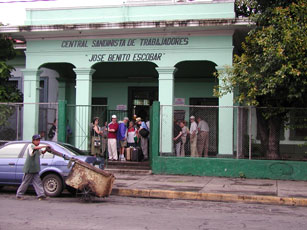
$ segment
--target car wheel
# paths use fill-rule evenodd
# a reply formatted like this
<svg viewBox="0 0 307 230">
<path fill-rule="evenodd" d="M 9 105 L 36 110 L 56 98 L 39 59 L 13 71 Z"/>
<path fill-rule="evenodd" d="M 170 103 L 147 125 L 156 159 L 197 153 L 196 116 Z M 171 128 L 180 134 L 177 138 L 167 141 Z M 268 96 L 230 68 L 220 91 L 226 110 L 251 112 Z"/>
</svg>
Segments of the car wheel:
<svg viewBox="0 0 307 230">
<path fill-rule="evenodd" d="M 45 176 L 42 181 L 46 196 L 55 197 L 60 195 L 63 189 L 63 183 L 61 179 L 58 175 L 54 174 L 49 174 Z"/>
</svg>

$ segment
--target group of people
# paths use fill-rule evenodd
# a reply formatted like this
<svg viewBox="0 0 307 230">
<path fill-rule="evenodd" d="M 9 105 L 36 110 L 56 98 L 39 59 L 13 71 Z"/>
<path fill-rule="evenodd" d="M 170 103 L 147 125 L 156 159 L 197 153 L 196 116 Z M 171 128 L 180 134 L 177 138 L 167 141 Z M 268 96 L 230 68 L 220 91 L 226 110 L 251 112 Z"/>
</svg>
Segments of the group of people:
<svg viewBox="0 0 307 230">
<path fill-rule="evenodd" d="M 117 115 L 112 115 L 110 123 L 105 123 L 103 127 L 99 127 L 99 118 L 95 117 L 92 122 L 91 133 L 91 154 L 99 158 L 105 157 L 108 152 L 108 160 L 118 161 L 116 160 L 124 161 L 126 160 L 124 154 L 126 147 L 135 147 L 140 146 L 142 150 L 144 160 L 148 160 L 148 146 L 149 122 L 142 121 L 142 120 L 139 116 L 134 120 L 129 121 L 128 117 L 124 117 L 122 121 L 117 122 Z"/>
<path fill-rule="evenodd" d="M 174 149 L 176 156 L 178 157 L 182 156 L 183 157 L 188 153 L 190 153 L 191 157 L 202 157 L 204 152 L 204 157 L 208 157 L 209 139 L 209 126 L 207 122 L 198 116 L 196 121 L 195 116 L 190 116 L 190 129 L 186 126 L 186 121 L 174 121 L 174 127 L 173 131 L 174 131 L 173 135 Z"/>
</svg>

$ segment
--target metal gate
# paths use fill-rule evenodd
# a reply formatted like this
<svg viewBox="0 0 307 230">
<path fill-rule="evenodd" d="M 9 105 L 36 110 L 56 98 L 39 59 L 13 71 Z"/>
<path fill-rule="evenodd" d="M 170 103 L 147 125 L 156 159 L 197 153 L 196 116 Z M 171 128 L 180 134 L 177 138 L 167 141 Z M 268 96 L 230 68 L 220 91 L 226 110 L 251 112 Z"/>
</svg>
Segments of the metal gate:
<svg viewBox="0 0 307 230">
<path fill-rule="evenodd" d="M 17 140 L 22 140 L 23 138 L 24 109 L 24 104 L 31 105 L 37 105 L 39 110 L 38 115 L 38 133 L 40 133 L 43 138 L 47 139 L 47 134 L 52 125 L 53 121 L 58 118 L 58 103 L 0 103 L 0 144 L 10 141 Z"/>
</svg>

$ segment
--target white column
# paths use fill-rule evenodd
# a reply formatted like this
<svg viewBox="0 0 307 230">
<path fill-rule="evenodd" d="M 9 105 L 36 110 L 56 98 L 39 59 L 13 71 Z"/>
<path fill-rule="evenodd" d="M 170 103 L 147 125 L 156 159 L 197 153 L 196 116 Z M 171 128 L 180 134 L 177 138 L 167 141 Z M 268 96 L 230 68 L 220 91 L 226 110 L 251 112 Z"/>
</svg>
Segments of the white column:
<svg viewBox="0 0 307 230">
<path fill-rule="evenodd" d="M 26 140 L 31 140 L 33 135 L 38 133 L 39 105 L 38 106 L 39 100 L 39 75 L 43 72 L 37 69 L 24 69 L 22 70 L 24 77 L 24 97 L 23 120 L 23 139 Z"/>
<path fill-rule="evenodd" d="M 218 141 L 219 139 L 218 148 L 218 154 L 221 155 L 232 155 L 233 153 L 233 126 L 234 122 L 233 117 L 233 108 L 229 107 L 227 108 L 223 108 L 223 106 L 233 106 L 233 93 L 228 93 L 230 94 L 224 95 L 225 96 L 219 98 L 219 126 L 218 124 L 219 129 L 218 136 L 219 136 Z M 217 67 L 216 69 L 218 70 L 222 70 L 222 67 Z M 222 84 L 222 79 L 220 78 L 218 83 Z"/>
<path fill-rule="evenodd" d="M 92 75 L 95 70 L 88 68 L 78 68 L 74 70 L 76 74 L 76 103 L 75 126 L 75 134 L 76 132 L 75 141 L 76 147 L 82 150 L 88 150 L 89 145 L 89 128 L 91 120 L 91 110 L 92 88 Z"/>
<path fill-rule="evenodd" d="M 172 155 L 173 151 L 173 112 L 174 90 L 174 71 L 177 69 L 174 67 L 157 67 L 156 69 L 159 74 L 159 90 L 160 112 L 160 153 L 164 153 L 167 155 Z"/>
</svg>

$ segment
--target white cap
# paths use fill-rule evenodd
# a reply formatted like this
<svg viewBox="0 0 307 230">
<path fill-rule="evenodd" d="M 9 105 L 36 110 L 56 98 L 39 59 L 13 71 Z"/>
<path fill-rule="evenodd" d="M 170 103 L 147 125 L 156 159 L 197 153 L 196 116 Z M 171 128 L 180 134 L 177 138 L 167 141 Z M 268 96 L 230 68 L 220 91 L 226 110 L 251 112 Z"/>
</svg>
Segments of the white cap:
<svg viewBox="0 0 307 230">
<path fill-rule="evenodd" d="M 191 116 L 190 119 L 194 119 L 195 121 L 195 116 Z"/>
<path fill-rule="evenodd" d="M 124 117 L 123 120 L 128 120 L 129 122 L 129 118 L 128 117 Z"/>
<path fill-rule="evenodd" d="M 116 118 L 115 119 L 117 118 L 116 115 L 112 115 L 112 119 Z"/>
</svg>

